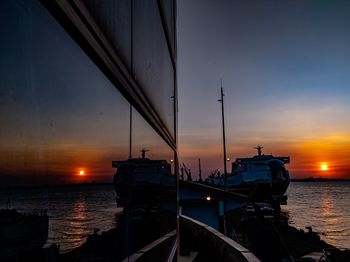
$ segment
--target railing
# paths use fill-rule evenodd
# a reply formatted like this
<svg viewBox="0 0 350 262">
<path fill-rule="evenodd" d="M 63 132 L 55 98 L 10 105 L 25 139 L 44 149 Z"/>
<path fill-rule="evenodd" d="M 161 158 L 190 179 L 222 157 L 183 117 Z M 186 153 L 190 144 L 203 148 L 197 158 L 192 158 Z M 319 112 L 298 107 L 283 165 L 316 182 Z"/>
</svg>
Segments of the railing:
<svg viewBox="0 0 350 262">
<path fill-rule="evenodd" d="M 137 261 L 142 262 L 147 261 L 172 261 L 174 257 L 176 252 L 174 251 L 173 247 L 177 245 L 176 236 L 176 229 L 144 247 L 139 250 L 131 255 L 125 258 L 122 262 L 132 262 Z"/>
<path fill-rule="evenodd" d="M 221 261 L 226 262 L 230 261 L 241 262 L 259 262 L 260 260 L 252 253 L 250 251 L 231 239 L 209 226 L 191 218 L 184 216 L 180 216 L 180 250 L 181 256 L 185 257 L 189 253 L 196 252 L 196 261 Z"/>
<path fill-rule="evenodd" d="M 209 226 L 191 218 L 184 216 L 180 216 L 180 255 L 176 261 L 198 261 L 247 262 L 260 262 L 260 260 L 252 253 L 250 251 L 231 239 Z M 176 253 L 175 251 L 177 246 L 176 231 L 174 230 L 146 246 L 124 259 L 123 262 L 140 261 L 174 261 Z"/>
</svg>

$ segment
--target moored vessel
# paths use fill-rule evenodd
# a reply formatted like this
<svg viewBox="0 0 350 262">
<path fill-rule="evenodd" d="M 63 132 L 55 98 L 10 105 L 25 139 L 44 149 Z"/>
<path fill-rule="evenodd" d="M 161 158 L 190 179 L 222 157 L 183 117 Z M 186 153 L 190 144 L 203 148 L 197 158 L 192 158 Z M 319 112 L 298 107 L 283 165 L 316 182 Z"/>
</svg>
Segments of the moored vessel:
<svg viewBox="0 0 350 262">
<path fill-rule="evenodd" d="M 112 164 L 117 170 L 113 178 L 113 185 L 117 194 L 117 202 L 118 206 L 125 206 L 126 204 L 139 205 L 150 205 L 158 203 L 166 198 L 175 196 L 176 188 L 175 189 L 176 181 L 175 176 L 171 174 L 171 164 L 164 160 L 152 160 L 145 157 L 146 150 L 142 149 L 140 158 L 133 158 L 123 161 L 113 161 Z"/>
<path fill-rule="evenodd" d="M 262 154 L 262 146 L 257 146 L 258 154 L 249 158 L 237 158 L 235 162 L 232 163 L 232 170 L 230 174 L 227 174 L 227 186 L 228 190 L 247 195 L 254 201 L 261 200 L 275 200 L 283 204 L 287 201 L 287 197 L 285 194 L 290 182 L 289 172 L 284 165 L 290 163 L 290 157 L 276 157 L 271 154 L 268 155 Z M 221 175 L 218 173 L 213 173 L 206 179 L 206 183 L 224 188 L 225 184 L 225 174 Z"/>
</svg>

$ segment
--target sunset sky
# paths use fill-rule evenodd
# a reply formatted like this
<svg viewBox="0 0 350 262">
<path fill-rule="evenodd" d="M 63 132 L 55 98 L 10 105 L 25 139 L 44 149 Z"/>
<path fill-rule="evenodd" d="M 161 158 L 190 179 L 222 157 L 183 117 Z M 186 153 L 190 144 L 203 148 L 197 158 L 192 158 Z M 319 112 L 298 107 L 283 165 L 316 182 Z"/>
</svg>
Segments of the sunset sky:
<svg viewBox="0 0 350 262">
<path fill-rule="evenodd" d="M 74 183 L 95 181 L 100 182 L 111 182 L 115 171 L 112 167 L 112 160 L 126 160 L 129 155 L 129 104 L 125 99 L 74 41 L 70 37 L 52 16 L 38 1 L 8 1 L 0 3 L 0 34 L 7 37 L 0 44 L 0 186 L 15 185 L 32 185 Z M 139 157 L 141 148 L 149 149 L 147 156 L 154 159 L 164 158 L 170 160 L 173 156 L 172 152 L 138 113 L 133 111 L 133 157 Z M 79 174 L 84 169 L 84 175 Z"/>
<path fill-rule="evenodd" d="M 293 178 L 314 176 L 333 177 L 350 177 L 350 16 L 350 1 L 194 1 L 178 0 L 178 55 L 179 121 L 180 153 L 182 160 L 193 167 L 193 173 L 197 172 L 197 158 L 201 158 L 202 164 L 207 172 L 222 166 L 221 125 L 220 105 L 217 101 L 220 95 L 220 78 L 222 78 L 225 96 L 226 131 L 228 155 L 232 158 L 251 156 L 257 153 L 253 147 L 259 144 L 264 146 L 263 152 L 291 156 L 291 163 L 288 167 Z M 320 171 L 322 163 L 328 163 L 328 170 Z"/>
<path fill-rule="evenodd" d="M 180 161 L 190 167 L 194 176 L 198 173 L 198 158 L 201 158 L 204 177 L 217 168 L 222 168 L 222 137 L 220 105 L 218 101 L 220 94 L 220 79 L 222 79 L 225 96 L 227 154 L 231 159 L 256 155 L 255 145 L 264 145 L 263 153 L 292 157 L 288 168 L 293 178 L 314 176 L 350 178 L 350 1 L 240 1 L 178 0 L 177 25 L 178 91 L 179 95 L 178 124 L 179 150 Z M 111 161 L 128 157 L 129 104 L 60 26 L 44 7 L 35 2 L 22 2 L 31 7 L 24 8 L 5 0 L 0 9 L 0 30 L 7 40 L 0 43 L 1 60 L 0 105 L 0 183 L 30 183 L 33 176 L 40 177 L 40 183 L 60 183 L 92 181 L 111 181 L 114 170 L 111 166 Z M 148 157 L 155 158 L 172 159 L 172 152 L 139 115 L 134 112 L 133 156 L 139 156 L 139 150 L 144 147 L 150 150 Z"/>
</svg>

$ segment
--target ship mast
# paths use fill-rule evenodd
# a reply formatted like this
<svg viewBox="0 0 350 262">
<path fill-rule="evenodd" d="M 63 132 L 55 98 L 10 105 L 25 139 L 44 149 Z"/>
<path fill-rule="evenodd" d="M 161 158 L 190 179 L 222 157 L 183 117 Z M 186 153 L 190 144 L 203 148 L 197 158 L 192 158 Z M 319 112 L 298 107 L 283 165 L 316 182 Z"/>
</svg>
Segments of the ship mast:
<svg viewBox="0 0 350 262">
<path fill-rule="evenodd" d="M 199 157 L 198 161 L 199 169 L 199 181 L 202 182 L 202 178 L 201 165 L 201 161 Z"/>
<path fill-rule="evenodd" d="M 259 145 L 256 147 L 253 148 L 258 150 L 258 156 L 261 156 L 262 155 L 262 151 L 263 147 L 260 145 Z"/>
<path fill-rule="evenodd" d="M 129 125 L 129 159 L 133 158 L 132 157 L 132 106 L 130 102 L 130 113 L 129 118 L 130 116 L 129 122 L 130 120 Z"/>
<path fill-rule="evenodd" d="M 223 140 L 223 146 L 224 164 L 224 185 L 226 190 L 228 190 L 227 177 L 227 173 L 226 156 L 226 147 L 225 130 L 224 112 L 224 97 L 222 83 L 222 79 L 221 82 L 221 98 L 218 100 L 221 104 L 222 118 L 222 122 Z"/>
</svg>

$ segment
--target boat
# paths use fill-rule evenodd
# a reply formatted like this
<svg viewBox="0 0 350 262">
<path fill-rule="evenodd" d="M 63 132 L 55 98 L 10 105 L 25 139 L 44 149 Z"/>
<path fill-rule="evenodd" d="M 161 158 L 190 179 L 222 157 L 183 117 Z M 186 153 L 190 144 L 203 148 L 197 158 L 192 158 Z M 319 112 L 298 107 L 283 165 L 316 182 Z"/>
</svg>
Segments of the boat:
<svg viewBox="0 0 350 262">
<path fill-rule="evenodd" d="M 130 158 L 124 161 L 112 161 L 112 167 L 117 168 L 117 170 L 113 178 L 113 185 L 117 194 L 117 202 L 118 206 L 122 207 L 129 203 L 133 205 L 132 206 L 145 204 L 150 205 L 160 202 L 167 198 L 171 198 L 176 196 L 176 180 L 175 176 L 171 174 L 171 164 L 164 160 L 151 160 L 145 156 L 147 150 L 141 149 L 141 158 Z"/>
<path fill-rule="evenodd" d="M 46 210 L 34 210 L 33 213 L 27 214 L 21 213 L 14 209 L 0 209 L 0 261 L 17 261 L 18 259 L 23 258 L 34 253 L 42 248 L 46 242 L 48 237 L 48 229 L 49 219 Z"/>
<path fill-rule="evenodd" d="M 249 158 L 237 158 L 235 162 L 232 163 L 232 169 L 231 173 L 227 173 L 227 163 L 228 159 L 226 153 L 225 117 L 224 116 L 224 95 L 221 81 L 221 95 L 218 100 L 221 104 L 221 109 L 223 140 L 223 161 L 224 171 L 222 175 L 220 173 L 218 169 L 207 178 L 204 183 L 224 189 L 227 191 L 231 191 L 248 196 L 250 201 L 256 202 L 259 201 L 266 201 L 274 204 L 274 206 L 279 207 L 279 204 L 287 204 L 287 196 L 285 194 L 290 182 L 290 177 L 285 165 L 290 162 L 290 157 L 276 157 L 271 154 L 269 155 L 262 154 L 263 147 L 259 145 L 254 148 L 258 150 L 258 154 Z M 201 183 L 201 174 L 198 182 Z"/>
<path fill-rule="evenodd" d="M 290 176 L 288 171 L 284 165 L 290 163 L 290 157 L 276 157 L 271 154 L 267 155 L 262 153 L 262 146 L 257 146 L 258 154 L 252 157 L 244 158 L 237 158 L 232 164 L 232 169 L 231 173 L 227 174 L 227 189 L 236 192 L 250 196 L 254 200 L 268 200 L 273 199 L 278 201 L 282 204 L 284 204 L 288 197 L 284 195 L 290 183 Z M 225 177 L 218 172 L 214 172 L 208 177 L 205 182 L 212 185 L 224 188 L 225 186 Z"/>
</svg>

